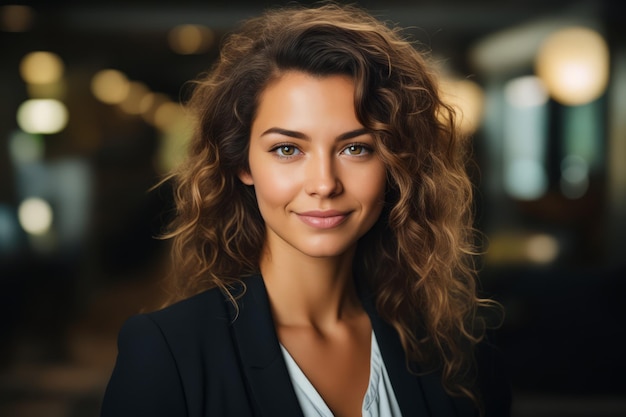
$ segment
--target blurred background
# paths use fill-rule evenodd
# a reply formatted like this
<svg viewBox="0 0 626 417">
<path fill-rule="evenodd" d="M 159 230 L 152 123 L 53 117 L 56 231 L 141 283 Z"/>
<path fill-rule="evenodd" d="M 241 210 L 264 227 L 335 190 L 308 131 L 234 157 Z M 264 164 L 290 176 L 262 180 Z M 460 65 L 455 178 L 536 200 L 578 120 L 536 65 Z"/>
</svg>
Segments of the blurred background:
<svg viewBox="0 0 626 417">
<path fill-rule="evenodd" d="M 157 308 L 164 297 L 160 282 L 168 270 L 168 243 L 154 239 L 172 213 L 168 184 L 150 191 L 163 174 L 180 162 L 190 132 L 182 105 L 189 91 L 187 82 L 210 67 L 221 39 L 239 21 L 281 1 L 183 1 L 96 0 L 88 2 L 55 1 L 0 3 L 0 23 L 0 416 L 95 417 L 115 359 L 117 330 L 128 315 Z M 472 135 L 474 143 L 477 225 L 485 235 L 486 254 L 482 257 L 480 276 L 484 293 L 502 302 L 507 316 L 496 340 L 505 352 L 514 390 L 514 416 L 626 416 L 626 307 L 626 23 L 619 1 L 372 0 L 356 2 L 379 17 L 410 28 L 408 32 L 437 63 L 446 97 L 464 114 L 458 127 Z"/>
</svg>

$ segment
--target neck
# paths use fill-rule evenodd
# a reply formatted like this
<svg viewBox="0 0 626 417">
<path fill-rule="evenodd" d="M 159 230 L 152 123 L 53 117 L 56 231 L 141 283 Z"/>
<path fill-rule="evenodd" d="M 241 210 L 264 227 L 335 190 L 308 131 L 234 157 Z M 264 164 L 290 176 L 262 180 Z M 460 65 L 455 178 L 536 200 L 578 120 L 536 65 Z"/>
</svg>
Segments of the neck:
<svg viewBox="0 0 626 417">
<path fill-rule="evenodd" d="M 300 253 L 292 256 L 281 256 L 280 261 L 274 259 L 269 251 L 265 250 L 261 260 L 260 268 L 268 293 L 276 326 L 305 326 L 320 329 L 331 326 L 342 320 L 346 320 L 362 312 L 362 308 L 356 294 L 352 273 L 352 265 L 353 251 L 341 256 L 326 258 L 316 258 L 308 257 Z"/>
</svg>

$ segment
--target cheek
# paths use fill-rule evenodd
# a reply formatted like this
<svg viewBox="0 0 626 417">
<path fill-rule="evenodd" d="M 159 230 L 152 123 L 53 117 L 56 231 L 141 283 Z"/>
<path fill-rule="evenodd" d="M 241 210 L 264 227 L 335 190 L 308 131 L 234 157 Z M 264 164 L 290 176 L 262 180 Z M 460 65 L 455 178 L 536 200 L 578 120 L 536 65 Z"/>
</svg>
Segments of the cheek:
<svg viewBox="0 0 626 417">
<path fill-rule="evenodd" d="M 385 203 L 386 179 L 384 177 L 377 182 L 376 181 L 375 187 L 372 187 L 373 191 L 370 197 L 372 202 L 373 208 L 377 213 L 377 217 L 381 213 Z"/>
<path fill-rule="evenodd" d="M 386 170 L 381 166 L 371 172 L 359 181 L 363 200 L 375 205 L 379 205 L 381 208 L 384 201 L 386 186 Z"/>
<path fill-rule="evenodd" d="M 259 206 L 279 206 L 287 204 L 293 196 L 297 189 L 297 180 L 293 173 L 285 173 L 280 170 L 267 169 L 262 169 L 256 170 L 254 174 L 254 186 Z"/>
</svg>

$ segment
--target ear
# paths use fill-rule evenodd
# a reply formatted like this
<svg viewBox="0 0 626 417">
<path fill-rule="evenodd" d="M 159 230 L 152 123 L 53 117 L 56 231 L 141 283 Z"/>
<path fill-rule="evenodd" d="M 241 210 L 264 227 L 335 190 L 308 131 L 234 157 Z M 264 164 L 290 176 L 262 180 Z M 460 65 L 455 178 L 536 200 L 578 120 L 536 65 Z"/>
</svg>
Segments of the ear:
<svg viewBox="0 0 626 417">
<path fill-rule="evenodd" d="M 239 172 L 238 176 L 242 183 L 246 185 L 253 185 L 254 183 L 252 176 L 250 172 L 246 170 L 243 170 Z"/>
</svg>

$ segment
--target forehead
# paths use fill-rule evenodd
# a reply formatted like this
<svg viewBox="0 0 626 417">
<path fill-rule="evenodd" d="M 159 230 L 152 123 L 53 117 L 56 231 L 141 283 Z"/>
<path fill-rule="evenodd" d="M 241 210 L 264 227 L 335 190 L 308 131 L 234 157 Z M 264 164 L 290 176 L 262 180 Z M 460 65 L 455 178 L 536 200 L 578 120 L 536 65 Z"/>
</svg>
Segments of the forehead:
<svg viewBox="0 0 626 417">
<path fill-rule="evenodd" d="M 260 95 L 253 124 L 267 122 L 309 124 L 314 125 L 321 122 L 327 123 L 342 120 L 346 123 L 359 124 L 356 115 L 354 101 L 354 82 L 349 76 L 341 75 L 317 76 L 297 71 L 290 71 L 282 74 L 269 84 Z"/>
<path fill-rule="evenodd" d="M 355 82 L 351 77 L 342 74 L 320 75 L 312 74 L 304 71 L 294 70 L 283 71 L 273 77 L 261 91 L 259 102 L 260 104 L 269 94 L 270 96 L 283 95 L 298 90 L 312 94 L 316 90 L 327 94 L 328 90 L 323 88 L 323 86 L 332 86 L 338 88 L 337 93 L 344 93 L 349 92 L 354 95 Z"/>
</svg>

